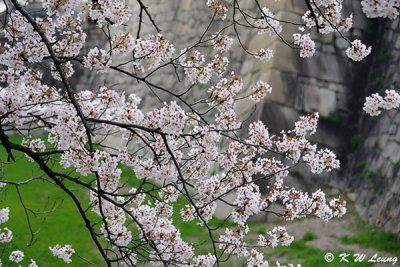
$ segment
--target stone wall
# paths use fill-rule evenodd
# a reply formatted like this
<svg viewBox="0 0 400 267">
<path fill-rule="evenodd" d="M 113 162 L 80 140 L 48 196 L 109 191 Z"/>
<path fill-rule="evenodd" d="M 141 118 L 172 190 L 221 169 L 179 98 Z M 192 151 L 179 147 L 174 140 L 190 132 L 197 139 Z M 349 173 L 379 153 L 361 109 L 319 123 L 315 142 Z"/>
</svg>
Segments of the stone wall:
<svg viewBox="0 0 400 267">
<path fill-rule="evenodd" d="M 349 195 L 355 200 L 357 211 L 363 219 L 372 224 L 382 227 L 386 230 L 400 233 L 400 129 L 400 113 L 396 111 L 384 112 L 379 116 L 371 118 L 367 115 L 363 115 L 360 120 L 359 133 L 359 143 L 353 160 L 348 172 L 348 182 L 354 193 Z M 379 37 L 375 47 L 378 52 L 373 55 L 369 73 L 367 90 L 368 94 L 378 92 L 382 93 L 386 88 L 399 90 L 400 80 L 400 35 L 399 20 L 389 22 L 381 22 L 377 30 Z"/>
</svg>

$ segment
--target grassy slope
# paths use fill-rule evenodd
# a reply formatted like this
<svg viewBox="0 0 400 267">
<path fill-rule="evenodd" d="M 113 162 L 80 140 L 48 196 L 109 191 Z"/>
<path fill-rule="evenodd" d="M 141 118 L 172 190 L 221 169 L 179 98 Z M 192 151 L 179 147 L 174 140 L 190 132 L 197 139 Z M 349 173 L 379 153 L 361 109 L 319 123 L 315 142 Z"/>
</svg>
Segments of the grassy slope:
<svg viewBox="0 0 400 267">
<path fill-rule="evenodd" d="M 1 226 L 6 227 L 13 231 L 14 238 L 10 246 L 2 252 L 1 259 L 3 263 L 7 263 L 9 253 L 13 250 L 22 250 L 25 254 L 25 259 L 23 263 L 28 262 L 29 258 L 33 258 L 40 266 L 72 266 L 66 264 L 61 260 L 53 256 L 48 248 L 50 245 L 61 244 L 71 244 L 78 254 L 101 266 L 98 253 L 91 240 L 91 238 L 73 202 L 61 189 L 50 183 L 37 180 L 19 187 L 24 203 L 30 208 L 36 211 L 39 210 L 44 211 L 47 202 L 47 210 L 56 205 L 57 207 L 53 212 L 35 217 L 30 214 L 33 230 L 36 231 L 40 227 L 40 231 L 35 237 L 35 241 L 32 246 L 27 247 L 31 237 L 26 217 L 15 187 L 10 185 L 6 186 L 6 191 L 1 194 L 1 198 L 0 207 L 10 207 L 10 220 Z M 34 163 L 28 161 L 26 157 L 19 153 L 14 153 L 17 159 L 17 163 L 8 164 L 4 166 L 4 180 L 21 181 L 41 173 Z M 76 255 L 73 258 L 73 266 L 87 266 L 88 264 L 80 259 Z M 88 199 L 87 195 L 82 192 L 77 188 L 77 194 L 86 204 Z M 1 146 L 0 153 L 1 158 L 3 161 L 8 158 L 3 148 Z M 15 139 L 11 141 L 19 142 L 21 139 Z"/>
<path fill-rule="evenodd" d="M 386 232 L 378 228 L 369 225 L 364 221 L 356 214 L 355 220 L 352 226 L 351 226 L 355 232 L 355 236 L 341 236 L 337 238 L 344 244 L 357 244 L 364 248 L 372 248 L 378 251 L 387 252 L 391 253 L 395 255 L 400 255 L 400 236 L 397 234 L 389 232 Z"/>
<path fill-rule="evenodd" d="M 364 267 L 373 266 L 373 264 L 368 262 L 356 263 L 352 262 L 349 256 L 350 262 L 346 263 L 340 262 L 340 254 L 345 252 L 353 255 L 354 252 L 350 251 L 333 252 L 334 258 L 333 262 L 327 263 L 324 258 L 325 254 L 332 251 L 324 251 L 314 247 L 307 245 L 307 241 L 309 241 L 319 238 L 311 232 L 307 232 L 302 239 L 293 241 L 292 245 L 289 247 L 277 247 L 271 254 L 276 255 L 283 254 L 281 255 L 287 254 L 289 255 L 290 263 L 295 264 L 299 263 L 303 266 L 327 266 L 334 267 L 347 266 Z"/>
</svg>

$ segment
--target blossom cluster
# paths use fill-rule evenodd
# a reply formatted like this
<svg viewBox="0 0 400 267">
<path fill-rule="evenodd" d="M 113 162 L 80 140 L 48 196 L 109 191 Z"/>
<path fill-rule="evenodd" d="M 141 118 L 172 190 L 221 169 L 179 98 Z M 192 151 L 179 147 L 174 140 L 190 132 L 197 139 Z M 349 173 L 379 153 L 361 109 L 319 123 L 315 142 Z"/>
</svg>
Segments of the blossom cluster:
<svg viewBox="0 0 400 267">
<path fill-rule="evenodd" d="M 400 1 L 396 0 L 382 0 L 378 1 L 374 0 L 362 0 L 361 3 L 363 12 L 365 13 L 367 17 L 372 18 L 382 17 L 386 18 L 394 19 L 399 15 Z"/>
<path fill-rule="evenodd" d="M 24 253 L 22 251 L 18 250 L 16 251 L 11 252 L 10 257 L 9 255 L 9 260 L 13 262 L 18 263 L 22 261 L 24 257 Z"/>
<path fill-rule="evenodd" d="M 67 63 L 61 65 L 61 68 L 62 70 L 65 74 L 66 78 L 71 78 L 75 71 L 72 63 L 68 61 Z M 51 73 L 54 79 L 60 81 L 62 81 L 62 79 L 54 63 L 52 63 L 50 67 L 51 69 Z"/>
<path fill-rule="evenodd" d="M 3 243 L 10 243 L 13 239 L 13 235 L 11 230 L 6 227 L 2 228 L 0 228 L 0 244 Z M 15 250 L 10 253 L 8 260 L 15 263 L 19 263 L 23 261 L 25 255 L 23 251 L 19 250 Z M 10 209 L 8 207 L 0 209 L 0 224 L 6 223 L 9 219 Z M 37 267 L 37 266 L 36 262 L 32 259 L 30 259 L 30 263 L 26 266 L 29 267 Z M 1 267 L 2 263 L 0 260 L 0 265 Z"/>
<path fill-rule="evenodd" d="M 223 20 L 226 18 L 228 9 L 226 5 L 222 2 L 224 1 L 216 0 L 207 0 L 207 5 L 214 15 L 219 17 Z"/>
<path fill-rule="evenodd" d="M 255 102 L 259 102 L 261 100 L 265 97 L 267 93 L 271 93 L 272 91 L 272 89 L 270 85 L 262 81 L 259 81 L 251 88 L 252 92 L 249 98 Z"/>
<path fill-rule="evenodd" d="M 82 27 L 82 21 L 88 16 L 102 28 L 105 22 L 115 26 L 125 22 L 129 19 L 131 11 L 124 1 L 102 0 L 91 3 L 75 0 L 62 1 L 58 0 L 42 1 L 48 16 L 44 18 L 36 18 L 36 22 L 43 31 L 46 37 L 51 44 L 53 52 L 59 57 L 77 57 L 86 41 L 86 35 Z M 132 52 L 136 58 L 132 65 L 135 73 L 144 71 L 143 63 L 153 69 L 157 67 L 164 61 L 171 59 L 175 49 L 160 33 L 151 35 L 147 39 L 135 38 L 128 33 L 119 31 L 112 36 L 109 49 L 94 47 L 90 49 L 87 55 L 83 57 L 84 66 L 89 69 L 94 69 L 100 72 L 106 72 L 111 65 L 113 54 L 125 54 Z M 26 69 L 24 61 L 35 63 L 41 62 L 49 54 L 45 44 L 41 39 L 41 37 L 19 11 L 12 11 L 7 27 L 4 31 L 6 38 L 11 42 L 15 39 L 20 41 L 13 45 L 5 43 L 0 54 L 2 64 L 21 71 Z M 59 65 L 66 78 L 70 78 L 74 73 L 72 62 L 68 61 Z M 49 67 L 52 75 L 56 80 L 62 81 L 58 67 L 52 62 Z M 138 63 L 144 58 L 147 61 Z"/>
<path fill-rule="evenodd" d="M 341 32 L 346 32 L 350 30 L 352 26 L 352 15 L 342 19 L 342 12 L 343 6 L 342 1 L 336 0 L 320 0 L 318 1 L 314 1 L 310 4 L 313 10 L 309 10 L 304 14 L 302 18 L 308 28 L 316 27 L 321 34 L 328 34 L 336 31 Z M 298 34 L 293 34 L 296 45 L 297 43 L 302 49 L 300 53 L 300 57 L 309 57 L 313 55 L 315 51 L 315 45 L 308 34 Z M 358 40 L 354 40 L 346 51 L 346 55 L 354 61 L 359 61 L 366 57 L 371 51 L 371 47 L 368 48 Z"/>
<path fill-rule="evenodd" d="M 341 0 L 320 0 L 316 1 L 313 1 L 311 5 L 313 9 L 313 13 L 310 9 L 304 14 L 302 18 L 305 23 L 307 27 L 311 28 L 313 27 L 317 27 L 319 32 L 323 34 L 328 34 L 333 32 L 336 30 L 341 32 L 345 32 L 349 30 L 352 26 L 352 15 L 346 18 L 342 18 L 342 13 L 343 5 Z"/>
<path fill-rule="evenodd" d="M 395 90 L 391 90 L 387 89 L 389 90 L 385 90 L 385 94 L 384 97 L 383 97 L 376 93 L 371 95 L 366 98 L 366 102 L 364 104 L 363 110 L 372 116 L 376 116 L 380 114 L 381 112 L 380 108 L 383 109 L 389 110 L 399 108 L 400 102 L 400 96 Z"/>
<path fill-rule="evenodd" d="M 12 231 L 6 227 L 2 228 L 0 228 L 0 243 L 7 243 L 11 242 L 13 238 Z M 7 207 L 0 210 L 0 224 L 7 222 L 9 219 L 9 213 L 10 211 L 8 207 Z"/>
<path fill-rule="evenodd" d="M 101 28 L 106 21 L 112 24 L 119 25 L 123 23 L 128 21 L 131 15 L 132 11 L 124 0 L 99 0 L 95 1 L 89 2 L 89 15 L 92 20 L 96 22 Z"/>
<path fill-rule="evenodd" d="M 256 21 L 254 24 L 257 28 L 259 30 L 258 33 L 261 34 L 268 33 L 269 35 L 273 35 L 278 34 L 282 32 L 282 27 L 279 21 L 275 20 L 274 18 L 274 14 L 266 7 L 265 6 L 262 10 L 262 15 L 261 13 L 262 18 Z"/>
<path fill-rule="evenodd" d="M 125 32 L 121 31 L 113 36 L 111 42 L 112 46 L 112 50 L 115 54 L 119 54 L 121 53 L 126 54 L 133 51 L 133 50 L 135 46 L 135 40 L 133 36 L 128 32 Z"/>
<path fill-rule="evenodd" d="M 104 72 L 108 69 L 109 65 L 111 62 L 110 56 L 105 50 L 96 48 L 91 49 L 88 54 L 84 59 L 84 66 L 89 69 L 94 69 L 98 71 L 99 72 Z"/>
<path fill-rule="evenodd" d="M 313 1 L 310 5 L 312 9 L 306 11 L 302 17 L 306 27 L 310 29 L 317 28 L 318 32 L 322 34 L 329 34 L 336 31 L 341 32 L 345 32 L 349 31 L 352 26 L 352 15 L 343 19 L 342 14 L 343 5 L 341 0 L 319 0 L 317 1 Z M 315 52 L 315 46 L 314 42 L 310 37 L 310 33 L 303 34 L 297 33 L 293 35 L 295 43 L 301 47 L 300 56 L 303 57 L 311 57 Z M 304 31 L 304 27 L 300 27 L 300 31 Z"/>
<path fill-rule="evenodd" d="M 70 245 L 66 245 L 62 247 L 58 244 L 52 247 L 49 247 L 50 251 L 52 252 L 54 256 L 56 256 L 61 259 L 62 259 L 67 263 L 71 263 L 72 261 L 70 258 L 75 251 Z"/>
<path fill-rule="evenodd" d="M 142 230 L 141 232 L 142 238 L 154 242 L 155 246 L 159 251 L 163 251 L 162 255 L 155 255 L 153 260 L 161 260 L 159 259 L 167 260 L 186 261 L 194 256 L 194 248 L 187 242 L 183 241 L 180 235 L 180 231 L 174 226 L 171 217 L 173 213 L 172 206 L 168 203 L 156 203 L 155 207 L 151 207 L 147 204 L 141 205 L 137 208 L 131 209 L 132 214 L 137 218 Z"/>
<path fill-rule="evenodd" d="M 208 92 L 211 94 L 210 99 L 210 105 L 216 108 L 218 112 L 215 116 L 216 120 L 215 121 L 220 128 L 225 129 L 238 129 L 241 125 L 237 122 L 237 118 L 235 110 L 236 105 L 234 97 L 241 91 L 243 86 L 243 82 L 241 78 L 237 76 L 232 72 L 228 77 L 220 80 L 216 85 L 209 88 Z"/>
<path fill-rule="evenodd" d="M 300 57 L 311 57 L 314 55 L 315 51 L 315 45 L 314 41 L 310 38 L 310 34 L 303 34 L 295 33 L 297 34 L 293 34 L 294 42 L 295 44 L 301 46 Z"/>
<path fill-rule="evenodd" d="M 207 66 L 205 63 L 205 56 L 201 54 L 198 50 L 188 50 L 186 49 L 181 51 L 182 56 L 179 59 L 179 63 L 184 67 L 186 75 L 188 76 L 190 80 L 193 84 L 198 82 L 204 84 L 210 80 L 212 75 L 212 71 L 211 66 Z"/>
<path fill-rule="evenodd" d="M 260 246 L 265 247 L 277 247 L 279 244 L 283 246 L 290 246 L 294 239 L 294 237 L 289 235 L 287 232 L 285 227 L 279 226 L 278 227 L 274 227 L 272 230 L 267 232 L 267 238 L 263 235 L 259 235 L 257 244 Z"/>
<path fill-rule="evenodd" d="M 343 0 L 319 0 L 310 2 L 309 8 L 302 17 L 305 26 L 310 30 L 317 27 L 318 33 L 327 34 L 338 32 L 342 35 L 344 32 L 348 32 L 353 27 L 353 15 L 351 14 L 347 17 L 343 17 Z M 272 36 L 277 35 L 283 40 L 280 34 L 283 30 L 281 22 L 286 22 L 275 18 L 275 14 L 267 7 L 259 8 L 257 16 L 262 18 L 256 18 L 243 12 L 242 13 L 249 27 L 257 29 L 259 34 L 267 33 Z M 398 16 L 399 1 L 395 0 L 382 0 L 384 1 L 363 0 L 361 3 L 365 14 L 369 17 L 385 17 L 394 18 Z M 300 57 L 312 57 L 315 52 L 315 42 L 311 38 L 309 33 L 293 33 L 294 43 L 301 48 Z M 346 51 L 346 55 L 354 61 L 359 61 L 366 57 L 372 50 L 366 47 L 358 40 L 354 40 L 351 44 L 349 40 L 350 47 Z M 217 14 L 222 14 L 225 19 L 229 5 L 223 3 L 225 1 L 207 0 L 207 6 Z M 253 53 L 254 56 L 264 62 L 269 60 L 272 56 L 272 51 L 268 49 L 263 48 L 257 53 Z M 239 3 L 235 3 L 232 8 L 240 10 Z M 226 43 L 220 36 L 219 39 L 221 44 Z M 299 29 L 302 32 L 306 31 L 302 25 Z M 254 19 L 253 23 L 248 22 L 250 19 Z M 213 38 L 217 37 L 214 34 Z"/>
<path fill-rule="evenodd" d="M 214 56 L 211 62 L 210 66 L 215 73 L 220 78 L 225 71 L 226 70 L 229 63 L 229 62 L 228 58 L 219 56 L 218 54 Z"/>
<path fill-rule="evenodd" d="M 361 41 L 356 39 L 352 42 L 352 46 L 347 49 L 346 52 L 347 56 L 353 60 L 356 61 L 360 61 L 365 58 L 365 57 L 371 53 L 371 47 L 367 47 L 366 45 L 361 43 Z"/>
<path fill-rule="evenodd" d="M 269 61 L 272 57 L 273 55 L 273 51 L 270 49 L 269 48 L 265 49 L 262 48 L 255 56 L 255 58 L 261 60 L 259 61 L 265 62 Z"/>
<path fill-rule="evenodd" d="M 209 253 L 206 255 L 201 255 L 197 256 L 194 258 L 194 262 L 195 266 L 203 267 L 214 266 L 214 265 L 216 261 L 215 256 Z"/>
<path fill-rule="evenodd" d="M 215 49 L 221 52 L 228 50 L 231 46 L 233 42 L 233 39 L 226 35 L 222 35 L 221 33 L 216 33 L 212 35 L 212 44 L 214 45 L 214 49 Z"/>
<path fill-rule="evenodd" d="M 320 189 L 310 195 L 306 192 L 302 192 L 293 188 L 288 188 L 284 186 L 280 180 L 270 186 L 265 201 L 268 203 L 273 203 L 280 199 L 285 207 L 285 213 L 287 220 L 292 220 L 298 218 L 302 218 L 312 214 L 322 219 L 327 221 L 335 217 L 342 217 L 346 212 L 346 201 L 339 198 L 337 199 L 332 199 L 328 204 L 326 201 L 325 195 Z"/>
<path fill-rule="evenodd" d="M 137 39 L 135 45 L 133 49 L 134 56 L 139 59 L 143 58 L 151 62 L 150 67 L 148 68 L 152 69 L 157 68 L 162 62 L 170 59 L 175 51 L 175 47 L 159 33 L 155 34 L 149 35 L 148 39 L 143 39 L 141 38 Z"/>
<path fill-rule="evenodd" d="M 46 10 L 47 15 L 50 16 L 54 14 L 67 13 L 69 13 L 73 11 L 79 3 L 79 1 L 75 0 L 61 1 L 63 0 L 50 0 L 48 1 L 43 1 L 43 6 Z"/>
</svg>

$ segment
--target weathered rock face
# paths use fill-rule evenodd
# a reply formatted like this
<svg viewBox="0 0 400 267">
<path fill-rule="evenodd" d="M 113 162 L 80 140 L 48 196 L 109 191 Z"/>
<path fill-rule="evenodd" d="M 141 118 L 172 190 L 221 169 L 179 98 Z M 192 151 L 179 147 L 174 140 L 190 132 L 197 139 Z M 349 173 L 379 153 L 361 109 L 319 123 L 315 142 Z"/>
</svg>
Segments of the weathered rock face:
<svg viewBox="0 0 400 267">
<path fill-rule="evenodd" d="M 386 230 L 400 233 L 400 132 L 399 128 L 400 120 L 400 113 L 396 111 L 384 112 L 374 119 L 364 114 L 360 119 L 359 142 L 351 167 L 348 171 L 349 186 L 354 189 L 356 208 L 362 218 L 372 224 L 382 227 Z M 399 70 L 400 45 L 399 20 L 391 22 L 380 23 L 377 30 L 379 35 L 375 50 L 379 52 L 374 54 L 370 67 L 368 81 L 368 93 L 377 92 L 389 88 L 398 90 L 400 81 Z"/>
<path fill-rule="evenodd" d="M 400 134 L 399 127 L 400 117 L 398 111 L 389 112 L 373 122 L 367 117 L 362 120 L 362 129 L 360 135 L 364 137 L 360 143 L 356 155 L 355 160 L 349 173 L 349 182 L 351 187 L 355 192 L 354 196 L 356 204 L 356 209 L 363 219 L 372 224 L 383 227 L 386 230 L 392 231 L 400 233 L 400 181 L 399 177 L 400 161 L 400 147 L 399 142 Z"/>
</svg>

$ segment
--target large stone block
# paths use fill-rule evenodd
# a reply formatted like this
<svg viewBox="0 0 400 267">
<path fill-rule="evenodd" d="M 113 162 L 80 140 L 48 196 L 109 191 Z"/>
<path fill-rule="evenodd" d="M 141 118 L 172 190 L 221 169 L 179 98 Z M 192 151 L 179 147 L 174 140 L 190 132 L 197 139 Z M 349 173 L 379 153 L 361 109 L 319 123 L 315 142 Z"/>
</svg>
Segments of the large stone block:
<svg viewBox="0 0 400 267">
<path fill-rule="evenodd" d="M 280 10 L 282 11 L 278 11 L 275 15 L 275 18 L 280 20 L 283 21 L 289 21 L 293 23 L 287 23 L 281 22 L 282 28 L 282 32 L 279 34 L 280 36 L 274 36 L 275 39 L 278 40 L 282 37 L 285 40 L 290 43 L 293 42 L 293 34 L 296 33 L 300 32 L 297 25 L 291 24 L 294 23 L 302 23 L 302 20 L 300 15 L 286 10 Z"/>
<path fill-rule="evenodd" d="M 288 45 L 281 42 L 281 41 L 277 41 L 263 47 L 268 47 L 273 50 L 274 56 L 270 61 L 262 65 L 262 69 L 266 71 L 272 68 L 280 70 L 304 75 L 305 76 L 327 81 L 330 82 L 341 83 L 345 84 L 347 80 L 346 68 L 343 67 L 344 61 L 335 54 L 330 54 L 322 53 L 317 51 L 312 58 L 300 58 L 299 51 L 298 49 L 294 49 Z M 268 42 L 264 42 L 259 38 L 257 42 L 253 40 L 250 42 L 252 49 L 257 44 L 259 49 L 261 44 L 269 43 Z M 251 51 L 257 51 L 255 48 Z"/>
<path fill-rule="evenodd" d="M 186 11 L 191 11 L 192 7 L 192 1 L 183 0 L 183 1 L 181 0 L 179 3 L 181 9 L 185 10 Z"/>
<path fill-rule="evenodd" d="M 304 111 L 317 111 L 323 116 L 329 116 L 333 114 L 336 110 L 336 93 L 333 91 L 327 89 L 321 88 L 314 86 L 305 86 L 304 91 Z"/>
<path fill-rule="evenodd" d="M 272 88 L 272 93 L 267 95 L 266 98 L 288 106 L 294 106 L 296 95 L 296 91 L 297 75 L 289 72 L 283 72 L 275 69 L 271 69 L 259 75 L 261 80 L 270 84 Z"/>
<path fill-rule="evenodd" d="M 343 65 L 341 58 L 334 54 L 328 54 L 324 53 L 316 52 L 314 56 L 311 58 L 304 59 L 300 61 L 300 66 L 298 66 L 300 73 L 306 76 L 312 77 L 330 82 L 341 83 L 346 83 L 347 81 L 346 69 Z"/>
<path fill-rule="evenodd" d="M 302 15 L 306 12 L 307 8 L 305 1 L 293 0 L 286 0 L 282 1 L 279 1 L 274 4 L 273 7 L 274 10 L 283 10 L 292 12 Z"/>
<path fill-rule="evenodd" d="M 267 127 L 271 129 L 274 134 L 279 134 L 281 130 L 289 130 L 293 129 L 295 123 L 299 118 L 302 114 L 294 109 L 271 101 L 265 101 L 263 104 L 262 116 L 262 120 Z"/>
<path fill-rule="evenodd" d="M 323 53 L 335 53 L 336 51 L 335 47 L 334 45 L 330 43 L 327 43 L 322 45 L 322 49 L 321 49 Z"/>
<path fill-rule="evenodd" d="M 262 68 L 263 70 L 263 65 L 266 63 L 261 62 L 258 60 L 257 60 L 252 56 L 246 56 L 246 57 L 241 65 L 241 69 L 240 74 L 245 75 L 256 72 L 257 74 Z"/>
<path fill-rule="evenodd" d="M 263 65 L 263 70 L 268 70 L 272 68 L 288 72 L 296 73 L 300 73 L 301 71 L 299 67 L 301 60 L 299 54 L 299 50 L 292 48 L 285 44 L 280 41 L 276 41 L 271 44 L 270 49 L 272 49 L 274 53 L 274 57 L 270 61 Z"/>
<path fill-rule="evenodd" d="M 311 31 L 311 35 L 310 35 L 313 40 L 316 41 L 323 43 L 332 43 L 334 38 L 334 35 L 332 33 L 328 34 L 321 34 L 316 31 L 316 29 L 314 29 Z"/>
<path fill-rule="evenodd" d="M 336 106 L 337 110 L 346 110 L 348 109 L 347 104 L 348 106 L 347 99 L 347 95 L 348 94 L 339 92 L 337 93 L 336 94 L 336 102 L 337 100 Z"/>
<path fill-rule="evenodd" d="M 348 48 L 349 47 L 349 43 L 347 42 L 348 41 L 340 37 L 337 37 L 335 41 L 335 45 L 340 49 L 343 50 Z"/>
<path fill-rule="evenodd" d="M 275 41 L 275 38 L 267 34 L 255 34 L 251 36 L 251 39 L 246 42 L 247 41 L 242 41 L 242 42 L 250 51 L 251 52 L 257 52 L 262 48 L 266 49 L 267 48 L 273 49 L 272 48 L 272 47 Z M 255 33 L 254 30 L 253 33 Z"/>
<path fill-rule="evenodd" d="M 398 34 L 397 39 L 395 43 L 395 47 L 396 49 L 400 49 L 400 37 Z"/>
</svg>

